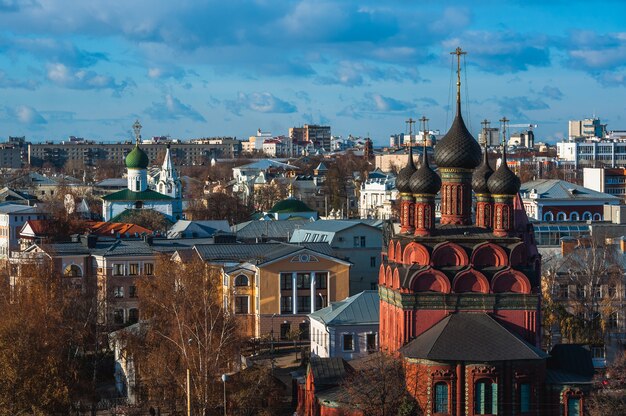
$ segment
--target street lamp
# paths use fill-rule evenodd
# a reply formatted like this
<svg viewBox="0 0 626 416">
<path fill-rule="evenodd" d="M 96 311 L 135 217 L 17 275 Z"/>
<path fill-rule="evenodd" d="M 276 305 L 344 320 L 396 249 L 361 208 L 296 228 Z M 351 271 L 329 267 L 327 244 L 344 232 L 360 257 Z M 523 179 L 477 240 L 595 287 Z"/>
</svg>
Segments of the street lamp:
<svg viewBox="0 0 626 416">
<path fill-rule="evenodd" d="M 228 381 L 228 377 L 229 378 L 227 374 L 222 374 L 221 379 L 223 381 L 224 389 L 223 400 L 224 412 L 224 416 L 227 416 L 227 410 L 226 391 L 226 381 Z"/>
<path fill-rule="evenodd" d="M 324 297 L 322 293 L 318 293 L 319 298 L 320 296 L 321 302 L 321 308 L 324 308 Z"/>
</svg>

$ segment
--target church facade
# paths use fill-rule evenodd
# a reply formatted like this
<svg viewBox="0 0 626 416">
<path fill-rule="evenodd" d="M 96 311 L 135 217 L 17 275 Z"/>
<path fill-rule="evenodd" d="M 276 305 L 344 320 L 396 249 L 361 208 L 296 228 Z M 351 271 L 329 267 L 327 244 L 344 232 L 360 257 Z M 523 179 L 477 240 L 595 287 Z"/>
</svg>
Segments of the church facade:
<svg viewBox="0 0 626 416">
<path fill-rule="evenodd" d="M 520 180 L 506 165 L 506 147 L 502 148 L 502 163 L 495 172 L 489 165 L 487 157 L 466 127 L 461 113 L 460 64 L 457 73 L 457 97 L 456 116 L 448 132 L 437 144 L 434 156 L 439 172 L 430 169 L 426 151 L 418 168 L 414 164 L 411 146 L 407 164 L 398 174 L 396 186 L 400 196 L 400 231 L 390 238 L 379 271 L 380 323 L 379 331 L 381 352 L 399 357 L 403 361 L 407 393 L 413 397 L 425 415 L 555 415 L 582 416 L 584 396 L 589 389 L 593 372 L 591 356 L 576 346 L 554 350 L 549 354 L 541 349 L 541 262 L 530 225 L 519 196 Z M 350 405 L 310 398 L 320 394 L 320 386 L 315 386 L 316 363 L 312 363 L 302 388 L 300 412 L 307 415 L 336 414 L 337 408 Z M 441 194 L 441 221 L 435 224 L 435 197 Z M 563 357 L 580 356 L 575 366 Z M 358 409 L 350 409 L 350 413 L 359 414 Z M 477 198 L 474 207 L 472 193 Z"/>
<path fill-rule="evenodd" d="M 136 137 L 136 144 L 132 151 L 126 156 L 125 162 L 127 169 L 127 188 L 107 195 L 103 197 L 103 217 L 106 222 L 122 215 L 129 210 L 142 209 L 149 209 L 160 213 L 173 223 L 182 218 L 182 188 L 180 180 L 172 162 L 169 146 L 168 146 L 155 190 L 149 189 L 147 169 L 149 164 L 149 159 L 147 155 L 139 146 L 141 125 L 137 121 L 133 126 Z"/>
</svg>

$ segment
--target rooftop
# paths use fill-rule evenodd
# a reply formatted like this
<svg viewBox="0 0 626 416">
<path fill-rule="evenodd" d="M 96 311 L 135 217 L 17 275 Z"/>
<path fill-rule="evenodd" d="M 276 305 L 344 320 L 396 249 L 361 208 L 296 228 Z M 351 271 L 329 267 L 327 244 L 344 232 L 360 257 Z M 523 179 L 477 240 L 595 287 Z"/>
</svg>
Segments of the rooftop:
<svg viewBox="0 0 626 416">
<path fill-rule="evenodd" d="M 309 315 L 309 317 L 323 323 L 328 326 L 345 325 L 360 325 L 373 324 L 377 325 L 379 322 L 379 298 L 377 290 L 367 290 L 347 298 L 341 301 L 332 303 L 327 307 L 319 310 Z"/>
</svg>

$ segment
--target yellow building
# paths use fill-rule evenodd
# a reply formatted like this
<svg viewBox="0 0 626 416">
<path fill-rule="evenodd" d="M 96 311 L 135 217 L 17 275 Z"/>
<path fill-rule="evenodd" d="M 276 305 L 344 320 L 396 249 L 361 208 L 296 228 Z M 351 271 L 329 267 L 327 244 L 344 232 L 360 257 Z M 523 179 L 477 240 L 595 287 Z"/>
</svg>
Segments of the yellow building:
<svg viewBox="0 0 626 416">
<path fill-rule="evenodd" d="M 193 248 L 205 262 L 222 265 L 224 302 L 227 307 L 240 318 L 245 337 L 262 337 L 274 335 L 274 338 L 285 339 L 296 331 L 308 334 L 308 314 L 326 306 L 331 302 L 342 300 L 349 296 L 349 272 L 351 263 L 332 256 L 329 245 L 325 243 L 315 243 L 303 245 L 279 243 L 224 245 L 220 244 L 198 245 Z"/>
</svg>

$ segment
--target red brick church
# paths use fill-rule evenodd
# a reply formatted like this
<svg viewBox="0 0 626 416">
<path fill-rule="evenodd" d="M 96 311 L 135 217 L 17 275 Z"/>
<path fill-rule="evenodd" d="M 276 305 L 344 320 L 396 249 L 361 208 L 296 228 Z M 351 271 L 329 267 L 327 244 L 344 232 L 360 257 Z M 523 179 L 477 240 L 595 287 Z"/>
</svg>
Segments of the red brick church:
<svg viewBox="0 0 626 416">
<path fill-rule="evenodd" d="M 533 237 L 532 229 L 519 198 L 520 180 L 507 166 L 505 148 L 502 149 L 502 164 L 494 171 L 490 166 L 486 155 L 466 127 L 461 113 L 460 66 L 457 72 L 457 95 L 456 116 L 448 132 L 437 144 L 434 155 L 438 173 L 431 169 L 425 150 L 418 168 L 414 166 L 411 146 L 407 165 L 399 172 L 396 185 L 401 196 L 400 229 L 390 240 L 379 271 L 380 319 L 380 347 L 383 352 L 400 355 L 404 363 L 407 390 L 415 399 L 425 415 L 582 415 L 584 395 L 593 374 L 590 357 L 578 346 L 561 346 L 549 354 L 541 350 L 540 290 L 540 258 Z M 343 414 L 337 409 L 345 408 L 345 404 L 319 399 L 327 388 L 341 389 L 340 383 L 323 383 L 322 370 L 332 362 L 317 358 L 312 360 L 301 392 L 299 413 L 309 415 Z M 441 196 L 441 220 L 435 221 L 435 197 L 439 192 Z M 358 414 L 358 409 L 350 409 L 349 413 Z M 340 365 L 349 368 L 349 361 Z"/>
</svg>

